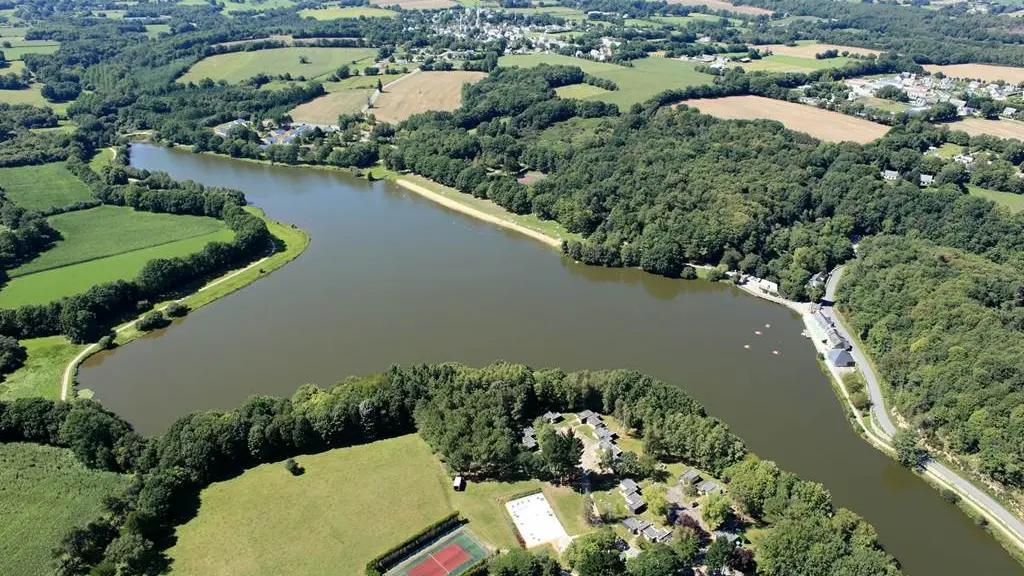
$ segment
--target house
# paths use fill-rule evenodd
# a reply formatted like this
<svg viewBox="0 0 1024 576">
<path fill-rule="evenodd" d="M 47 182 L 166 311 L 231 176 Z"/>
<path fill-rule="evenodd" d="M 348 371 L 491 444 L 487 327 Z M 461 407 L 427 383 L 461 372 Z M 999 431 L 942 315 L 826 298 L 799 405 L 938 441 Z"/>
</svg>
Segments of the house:
<svg viewBox="0 0 1024 576">
<path fill-rule="evenodd" d="M 618 458 L 622 454 L 622 449 L 618 446 L 611 442 L 606 440 L 599 443 L 599 448 L 601 451 L 610 452 L 614 458 Z"/>
<path fill-rule="evenodd" d="M 590 410 L 584 410 L 579 412 L 577 416 L 580 424 L 589 424 L 593 426 L 597 426 L 601 422 L 601 418 L 599 414 L 597 414 Z"/>
<path fill-rule="evenodd" d="M 525 448 L 531 451 L 538 449 L 538 443 L 535 437 L 527 435 L 524 435 L 521 441 Z"/>
<path fill-rule="evenodd" d="M 619 486 L 621 492 L 625 495 L 633 494 L 639 492 L 639 487 L 637 483 L 633 480 L 627 478 L 620 481 Z"/>
<path fill-rule="evenodd" d="M 962 154 L 954 157 L 954 161 L 962 164 L 966 166 L 972 165 L 976 161 L 973 155 L 966 154 Z"/>
<path fill-rule="evenodd" d="M 562 420 L 563 417 L 561 413 L 557 413 L 549 411 L 542 416 L 549 424 L 554 424 Z"/>
<path fill-rule="evenodd" d="M 702 478 L 697 470 L 693 469 L 689 469 L 680 476 L 679 480 L 680 484 L 691 486 L 696 485 L 697 483 L 702 481 Z"/>
<path fill-rule="evenodd" d="M 237 126 L 248 126 L 248 121 L 240 118 L 232 121 L 215 127 L 214 130 L 215 134 L 223 138 L 226 138 L 231 129 Z"/>
<path fill-rule="evenodd" d="M 930 186 L 934 185 L 934 176 L 927 174 L 921 174 L 920 177 L 919 182 L 921 186 Z"/>
<path fill-rule="evenodd" d="M 612 441 L 615 437 L 615 433 L 608 428 L 602 423 L 594 427 L 595 434 L 599 440 L 606 441 Z"/>
<path fill-rule="evenodd" d="M 697 485 L 696 487 L 699 494 L 704 495 L 720 492 L 722 487 L 715 482 L 710 480 L 705 480 Z"/>
<path fill-rule="evenodd" d="M 733 532 L 727 531 L 716 530 L 711 532 L 711 536 L 713 540 L 717 540 L 719 538 L 724 538 L 731 544 L 735 546 L 739 544 L 742 544 L 743 540 L 741 536 Z"/>
<path fill-rule="evenodd" d="M 672 534 L 668 531 L 662 530 L 652 525 L 647 525 L 641 532 L 648 541 L 653 543 L 658 542 L 663 542 L 668 539 Z"/>
<path fill-rule="evenodd" d="M 834 349 L 828 351 L 827 356 L 828 359 L 831 364 L 836 367 L 850 367 L 855 365 L 855 362 L 850 352 L 844 349 Z"/>
<path fill-rule="evenodd" d="M 466 483 L 464 477 L 460 475 L 461 476 L 456 476 L 453 480 L 453 490 L 458 491 L 465 491 Z"/>
<path fill-rule="evenodd" d="M 630 533 L 635 535 L 640 533 L 645 529 L 651 525 L 651 523 L 645 520 L 632 516 L 623 519 L 622 524 Z"/>
<path fill-rule="evenodd" d="M 885 170 L 880 173 L 885 181 L 894 181 L 898 179 L 899 173 L 893 170 Z"/>
<path fill-rule="evenodd" d="M 624 497 L 625 503 L 630 512 L 635 514 L 641 512 L 646 507 L 646 503 L 639 493 L 633 492 L 635 493 L 625 494 Z"/>
</svg>

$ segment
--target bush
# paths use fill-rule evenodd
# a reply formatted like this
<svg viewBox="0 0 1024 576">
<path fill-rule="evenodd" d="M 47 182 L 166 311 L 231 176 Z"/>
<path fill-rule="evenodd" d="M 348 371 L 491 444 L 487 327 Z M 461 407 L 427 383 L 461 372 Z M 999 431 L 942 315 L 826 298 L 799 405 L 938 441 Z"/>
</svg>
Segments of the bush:
<svg viewBox="0 0 1024 576">
<path fill-rule="evenodd" d="M 142 317 L 136 324 L 136 328 L 140 331 L 146 332 L 167 326 L 170 322 L 161 311 L 153 311 Z"/>
<path fill-rule="evenodd" d="M 871 406 L 871 402 L 868 396 L 863 392 L 855 392 L 850 395 L 851 401 L 856 409 L 860 411 L 867 411 Z"/>
<path fill-rule="evenodd" d="M 958 503 L 960 499 L 959 495 L 953 491 L 943 487 L 940 491 L 941 498 L 949 503 L 954 504 Z"/>
<path fill-rule="evenodd" d="M 190 308 L 186 305 L 178 302 L 172 302 L 164 309 L 164 313 L 171 318 L 177 318 L 185 316 L 190 312 Z"/>
<path fill-rule="evenodd" d="M 304 468 L 296 462 L 294 458 L 288 458 L 285 462 L 285 466 L 286 470 L 294 476 L 298 476 L 304 474 Z"/>
<path fill-rule="evenodd" d="M 717 269 L 713 269 L 709 271 L 707 278 L 709 281 L 714 282 L 720 281 L 726 278 L 726 274 L 722 271 Z"/>
<path fill-rule="evenodd" d="M 98 342 L 98 346 L 103 350 L 111 349 L 115 347 L 115 339 L 116 337 L 114 333 L 108 333 L 101 338 Z"/>
<path fill-rule="evenodd" d="M 696 268 L 689 265 L 687 265 L 682 268 L 680 275 L 680 279 L 691 280 L 695 279 L 698 277 Z"/>
</svg>

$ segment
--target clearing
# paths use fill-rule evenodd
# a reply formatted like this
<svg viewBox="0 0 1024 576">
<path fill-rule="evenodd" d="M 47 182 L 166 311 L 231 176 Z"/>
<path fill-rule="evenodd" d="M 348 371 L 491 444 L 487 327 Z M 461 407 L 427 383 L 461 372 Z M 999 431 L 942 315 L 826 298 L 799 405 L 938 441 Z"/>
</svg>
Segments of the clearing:
<svg viewBox="0 0 1024 576">
<path fill-rule="evenodd" d="M 51 550 L 58 545 L 62 536 L 72 528 L 82 526 L 102 515 L 102 498 L 119 493 L 127 487 L 130 478 L 118 474 L 87 469 L 78 462 L 69 450 L 30 444 L 0 444 L 0 516 L 3 520 L 0 530 L 0 574 L 24 576 L 50 576 L 53 572 L 51 565 Z"/>
<path fill-rule="evenodd" d="M 284 574 L 361 576 L 367 561 L 455 509 L 470 521 L 467 527 L 485 542 L 504 549 L 518 546 L 504 509 L 504 500 L 543 485 L 539 481 L 469 483 L 465 492 L 453 492 L 450 478 L 424 441 L 416 434 L 295 458 L 306 469 L 302 476 L 292 476 L 281 463 L 263 464 L 233 479 L 211 485 L 202 492 L 199 515 L 176 530 L 177 544 L 169 550 L 173 573 L 218 576 L 255 576 Z M 582 527 L 582 496 L 565 488 L 543 487 L 569 533 L 578 533 Z"/>
<path fill-rule="evenodd" d="M 813 42 L 801 42 L 794 46 L 789 46 L 782 44 L 773 44 L 752 46 L 762 52 L 766 50 L 774 54 L 780 55 L 814 59 L 817 54 L 830 50 L 838 50 L 840 54 L 845 51 L 850 54 L 854 54 L 868 56 L 874 56 L 882 53 L 877 50 L 856 47 Z"/>
<path fill-rule="evenodd" d="M 378 98 L 371 111 L 378 120 L 393 123 L 401 122 L 413 115 L 431 110 L 448 111 L 456 110 L 461 102 L 462 85 L 475 83 L 488 75 L 483 72 L 457 71 L 446 72 L 422 72 L 410 75 L 389 86 Z"/>
<path fill-rule="evenodd" d="M 69 102 L 54 103 L 47 101 L 41 94 L 42 84 L 34 83 L 28 89 L 14 90 L 0 90 L 0 102 L 11 104 L 27 104 L 42 107 L 50 107 L 59 115 L 65 115 Z"/>
<path fill-rule="evenodd" d="M 718 10 L 731 12 L 739 14 L 751 15 L 755 16 L 762 15 L 770 15 L 774 13 L 772 10 L 750 6 L 733 4 L 724 0 L 668 0 L 669 4 L 689 6 L 703 6 L 713 10 Z"/>
<path fill-rule="evenodd" d="M 644 101 L 657 94 L 666 90 L 713 82 L 713 76 L 696 72 L 694 63 L 674 59 L 653 57 L 634 60 L 632 67 L 621 66 L 614 64 L 598 62 L 554 54 L 505 55 L 499 59 L 499 65 L 509 67 L 532 67 L 543 63 L 557 65 L 578 66 L 585 72 L 615 82 L 620 89 L 616 91 L 606 91 L 588 96 L 582 99 L 589 100 L 598 100 L 617 104 L 621 108 L 625 108 L 635 103 Z M 570 87 L 562 87 L 563 93 Z"/>
<path fill-rule="evenodd" d="M 93 200 L 93 195 L 88 186 L 68 171 L 63 163 L 51 163 L 42 165 L 7 168 L 0 169 L 0 187 L 5 191 L 7 198 L 22 208 L 32 211 L 40 211 L 51 208 L 68 206 L 77 202 Z"/>
<path fill-rule="evenodd" d="M 757 96 L 732 96 L 718 99 L 696 99 L 681 102 L 696 108 L 702 112 L 726 119 L 766 119 L 779 121 L 789 129 L 804 132 L 818 139 L 835 142 L 848 141 L 866 143 L 881 137 L 889 130 L 887 126 L 835 112 L 804 105 Z"/>
<path fill-rule="evenodd" d="M 841 68 L 851 60 L 845 57 L 838 57 L 827 59 L 817 59 L 813 57 L 803 57 L 773 54 L 759 59 L 737 65 L 748 71 L 783 72 L 805 72 L 824 69 Z"/>
<path fill-rule="evenodd" d="M 47 337 L 19 340 L 26 349 L 27 357 L 24 365 L 13 373 L 6 375 L 0 385 L 0 400 L 9 400 L 26 397 L 41 397 L 53 400 L 59 399 L 62 373 L 67 363 L 85 346 L 73 344 L 64 336 L 52 336 Z"/>
<path fill-rule="evenodd" d="M 318 9 L 304 9 L 299 12 L 299 16 L 313 18 L 317 20 L 327 20 L 364 17 L 371 18 L 394 18 L 399 14 L 394 11 L 379 8 L 364 6 L 352 6 L 344 7 L 332 6 Z"/>
<path fill-rule="evenodd" d="M 418 10 L 441 9 L 449 8 L 457 5 L 457 3 L 451 0 L 371 0 L 370 4 L 376 6 L 398 6 L 405 10 Z"/>
<path fill-rule="evenodd" d="M 260 73 L 275 75 L 287 72 L 296 77 L 301 76 L 311 79 L 334 72 L 343 65 L 372 65 L 377 50 L 369 48 L 289 47 L 250 51 L 246 51 L 215 55 L 201 60 L 191 67 L 178 81 L 183 82 L 197 82 L 205 78 L 215 80 L 225 80 L 231 83 L 241 82 Z M 307 64 L 300 63 L 300 56 L 309 60 Z"/>
<path fill-rule="evenodd" d="M 1020 195 L 1011 193 L 985 189 L 971 184 L 967 184 L 967 188 L 970 194 L 988 199 L 1002 206 L 1006 207 L 1013 213 L 1021 212 L 1024 208 L 1024 195 Z"/>
<path fill-rule="evenodd" d="M 973 117 L 946 124 L 952 130 L 958 130 L 966 132 L 973 136 L 986 134 L 1002 138 L 1011 138 L 1024 140 L 1024 122 L 1005 119 L 999 120 L 992 120 Z"/>
<path fill-rule="evenodd" d="M 10 42 L 11 48 L 2 48 L 4 55 L 7 60 L 21 60 L 25 54 L 51 54 L 57 51 L 60 47 L 60 43 L 49 40 L 26 40 L 23 38 L 7 38 L 4 42 Z"/>
<path fill-rule="evenodd" d="M 923 65 L 926 70 L 933 73 L 940 72 L 951 78 L 976 79 L 989 82 L 994 82 L 1000 80 L 1015 84 L 1024 83 L 1024 68 L 983 64 L 958 64 L 954 65 Z"/>
</svg>

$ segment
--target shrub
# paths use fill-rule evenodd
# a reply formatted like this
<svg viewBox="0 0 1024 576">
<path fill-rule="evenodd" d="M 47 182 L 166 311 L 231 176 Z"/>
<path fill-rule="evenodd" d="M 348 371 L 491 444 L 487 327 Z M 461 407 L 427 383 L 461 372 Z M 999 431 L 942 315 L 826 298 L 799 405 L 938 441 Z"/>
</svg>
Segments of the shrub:
<svg viewBox="0 0 1024 576">
<path fill-rule="evenodd" d="M 190 312 L 190 308 L 186 305 L 178 302 L 172 302 L 165 308 L 164 313 L 171 318 L 177 318 L 185 316 Z"/>
<path fill-rule="evenodd" d="M 296 462 L 295 458 L 290 458 L 285 461 L 285 468 L 294 476 L 298 476 L 304 474 L 304 468 Z"/>
<path fill-rule="evenodd" d="M 164 327 L 169 324 L 169 320 L 165 317 L 163 313 L 159 311 L 153 311 L 142 317 L 136 324 L 136 329 L 145 332 Z"/>
<path fill-rule="evenodd" d="M 940 495 L 942 499 L 952 504 L 956 504 L 960 500 L 960 496 L 953 491 L 943 487 L 940 491 Z"/>
<path fill-rule="evenodd" d="M 712 282 L 720 281 L 726 278 L 726 274 L 722 271 L 717 269 L 713 269 L 709 271 L 707 279 Z"/>
<path fill-rule="evenodd" d="M 108 333 L 101 338 L 98 342 L 100 349 L 106 350 L 115 347 L 115 339 L 116 337 L 114 333 Z"/>
<path fill-rule="evenodd" d="M 680 279 L 691 280 L 698 278 L 696 268 L 692 267 L 694 266 L 687 265 L 682 268 L 680 275 Z"/>
</svg>

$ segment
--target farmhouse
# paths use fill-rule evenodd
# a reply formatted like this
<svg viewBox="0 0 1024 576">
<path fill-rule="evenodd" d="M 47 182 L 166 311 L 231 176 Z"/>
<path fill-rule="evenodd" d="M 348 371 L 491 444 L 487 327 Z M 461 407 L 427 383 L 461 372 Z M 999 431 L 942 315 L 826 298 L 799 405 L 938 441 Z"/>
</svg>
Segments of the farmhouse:
<svg viewBox="0 0 1024 576">
<path fill-rule="evenodd" d="M 742 537 L 738 534 L 734 532 L 728 531 L 716 530 L 711 532 L 712 539 L 724 538 L 728 542 L 734 546 L 742 543 Z"/>
<path fill-rule="evenodd" d="M 523 429 L 521 443 L 530 451 L 534 450 L 538 448 L 538 443 L 536 437 L 536 432 L 532 426 L 528 426 Z"/>
<path fill-rule="evenodd" d="M 884 180 L 889 181 L 894 181 L 898 179 L 899 173 L 893 170 L 885 170 L 880 173 Z"/>
<path fill-rule="evenodd" d="M 927 174 L 921 174 L 920 177 L 919 182 L 921 186 L 932 186 L 934 183 L 934 176 Z"/>
</svg>

